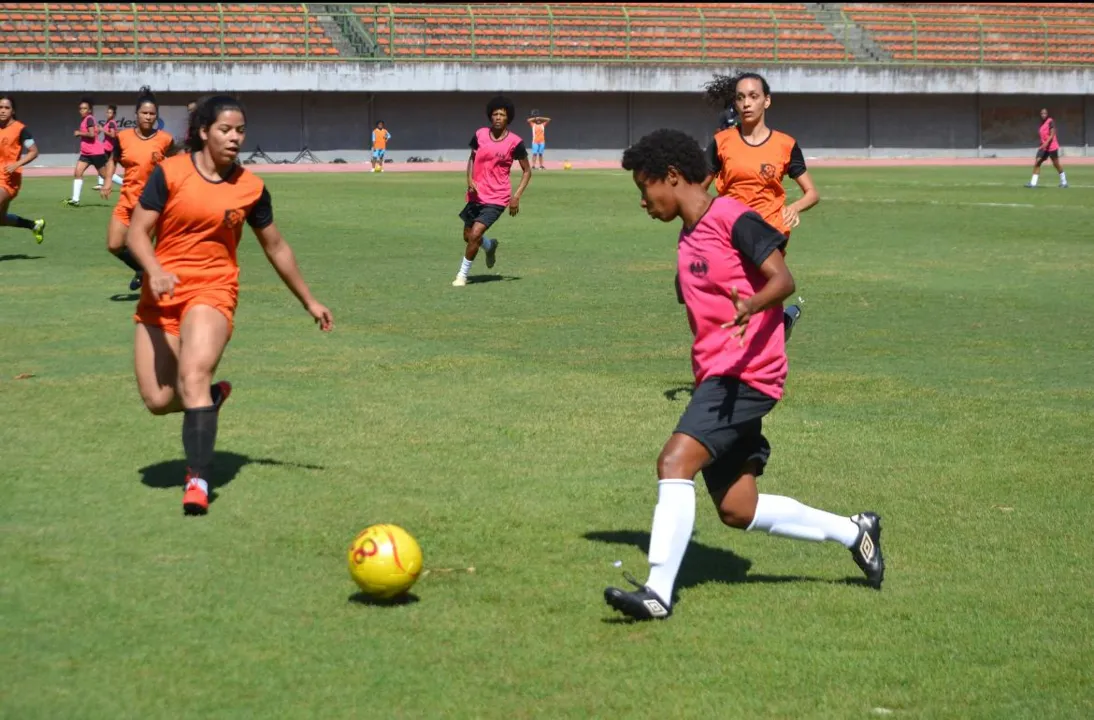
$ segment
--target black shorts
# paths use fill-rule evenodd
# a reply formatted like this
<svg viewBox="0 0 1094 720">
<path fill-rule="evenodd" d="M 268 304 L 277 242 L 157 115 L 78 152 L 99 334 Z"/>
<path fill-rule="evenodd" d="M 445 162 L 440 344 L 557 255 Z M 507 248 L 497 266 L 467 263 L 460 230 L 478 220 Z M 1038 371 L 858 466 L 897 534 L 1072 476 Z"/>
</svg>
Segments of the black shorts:
<svg viewBox="0 0 1094 720">
<path fill-rule="evenodd" d="M 1041 149 L 1037 152 L 1036 161 L 1039 163 L 1043 163 L 1046 159 L 1058 160 L 1058 150 L 1054 150 L 1050 151 Z"/>
<path fill-rule="evenodd" d="M 471 228 L 475 222 L 481 223 L 487 228 L 491 227 L 500 217 L 506 209 L 506 206 L 468 202 L 458 216 L 465 222 L 465 228 Z"/>
<path fill-rule="evenodd" d="M 758 464 L 757 476 L 761 475 L 770 456 L 770 445 L 762 433 L 762 418 L 776 406 L 777 400 L 732 377 L 712 377 L 704 380 L 696 389 L 674 432 L 688 435 L 704 445 L 713 458 L 712 462 L 702 471 L 708 490 L 712 495 L 723 491 L 735 482 L 747 462 L 754 461 Z"/>
<path fill-rule="evenodd" d="M 103 154 L 95 155 L 89 155 L 81 154 L 78 159 L 79 162 L 84 162 L 90 164 L 97 170 L 103 169 L 107 163 L 107 155 Z"/>
</svg>

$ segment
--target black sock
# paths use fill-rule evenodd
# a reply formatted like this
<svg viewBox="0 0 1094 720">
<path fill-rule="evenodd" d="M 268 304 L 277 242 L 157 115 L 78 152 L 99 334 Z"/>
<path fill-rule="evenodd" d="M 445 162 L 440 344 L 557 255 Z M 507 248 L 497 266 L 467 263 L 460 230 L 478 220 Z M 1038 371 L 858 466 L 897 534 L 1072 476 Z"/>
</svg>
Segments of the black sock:
<svg viewBox="0 0 1094 720">
<path fill-rule="evenodd" d="M 213 402 L 214 407 L 218 405 L 220 401 L 221 390 L 218 384 L 213 384 L 210 389 L 211 395 Z"/>
<path fill-rule="evenodd" d="M 5 216 L 5 224 L 12 227 L 16 227 L 24 229 L 33 229 L 35 224 L 34 221 L 10 213 Z"/>
<path fill-rule="evenodd" d="M 185 410 L 183 422 L 183 442 L 188 468 L 191 474 L 204 480 L 208 483 L 211 481 L 211 475 L 216 437 L 218 416 L 215 406 Z"/>
<path fill-rule="evenodd" d="M 130 251 L 128 247 L 124 247 L 116 255 L 117 258 L 137 273 L 142 273 L 143 269 L 140 264 Z"/>
</svg>

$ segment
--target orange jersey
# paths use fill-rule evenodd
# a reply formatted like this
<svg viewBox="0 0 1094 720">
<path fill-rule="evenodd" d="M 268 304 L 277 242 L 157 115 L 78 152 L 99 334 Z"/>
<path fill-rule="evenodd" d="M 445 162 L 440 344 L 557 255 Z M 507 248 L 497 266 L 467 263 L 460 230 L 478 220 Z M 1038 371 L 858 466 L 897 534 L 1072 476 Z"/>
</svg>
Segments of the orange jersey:
<svg viewBox="0 0 1094 720">
<path fill-rule="evenodd" d="M 6 126 L 0 129 L 0 185 L 8 188 L 17 190 L 21 183 L 21 170 L 8 174 L 5 167 L 19 161 L 24 149 L 33 145 L 33 138 L 25 125 L 17 120 L 11 119 Z"/>
<path fill-rule="evenodd" d="M 145 185 L 156 166 L 164 159 L 173 142 L 172 136 L 164 131 L 156 131 L 151 137 L 145 138 L 139 135 L 133 128 L 120 131 L 115 142 L 114 157 L 124 170 L 124 180 L 117 208 L 124 210 L 131 210 L 136 206 Z"/>
<path fill-rule="evenodd" d="M 532 123 L 533 139 L 533 143 L 545 143 L 545 123 Z"/>
<path fill-rule="evenodd" d="M 377 128 L 372 131 L 372 148 L 376 150 L 385 150 L 387 142 L 390 137 L 390 133 L 385 129 L 382 130 Z"/>
<path fill-rule="evenodd" d="M 711 149 L 711 164 L 716 176 L 716 188 L 719 195 L 726 195 L 739 200 L 758 212 L 768 224 L 772 225 L 785 235 L 791 230 L 782 219 L 786 193 L 782 183 L 784 177 L 798 178 L 807 171 L 802 153 L 793 137 L 773 130 L 767 139 L 758 145 L 751 145 L 743 139 L 737 127 L 716 133 Z"/>
<path fill-rule="evenodd" d="M 154 169 L 139 199 L 142 208 L 160 212 L 156 227 L 156 258 L 164 270 L 177 276 L 176 294 L 185 293 L 196 287 L 216 287 L 228 289 L 234 294 L 238 291 L 238 275 L 237 248 L 246 222 L 258 230 L 273 223 L 272 207 L 269 194 L 262 180 L 241 166 L 237 166 L 227 180 L 212 182 L 198 172 L 192 154 L 183 154 L 164 160 Z"/>
</svg>

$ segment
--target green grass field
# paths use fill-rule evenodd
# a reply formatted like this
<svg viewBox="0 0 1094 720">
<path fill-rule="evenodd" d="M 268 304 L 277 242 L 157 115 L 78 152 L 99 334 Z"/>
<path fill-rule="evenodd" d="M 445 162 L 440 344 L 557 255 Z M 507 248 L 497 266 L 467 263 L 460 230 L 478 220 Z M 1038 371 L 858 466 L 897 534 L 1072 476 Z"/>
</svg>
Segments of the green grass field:
<svg viewBox="0 0 1094 720">
<path fill-rule="evenodd" d="M 408 718 L 441 717 L 1088 718 L 1094 716 L 1094 513 L 1090 499 L 1094 438 L 1094 313 L 1090 313 L 1094 168 L 1074 167 L 1065 192 L 1046 167 L 1044 189 L 1025 191 L 1026 168 L 814 170 L 824 200 L 794 233 L 788 259 L 807 304 L 790 346 L 789 393 L 764 426 L 775 450 L 760 489 L 847 515 L 870 508 L 882 513 L 888 573 L 881 593 L 845 581 L 861 575 L 847 550 L 725 529 L 701 491 L 695 537 L 682 571 L 675 616 L 657 625 L 619 623 L 602 600 L 603 587 L 622 583 L 616 560 L 641 579 L 656 490 L 655 458 L 688 400 L 690 333 L 673 291 L 676 228 L 647 219 L 628 175 L 610 170 L 536 174 L 518 217 L 498 221 L 499 265 L 463 290 L 449 286 L 460 264 L 462 183 L 458 174 L 269 175 L 278 220 L 318 298 L 335 312 L 335 332 L 321 334 L 280 282 L 248 231 L 241 247 L 242 287 L 236 330 L 219 372 L 236 387 L 219 420 L 216 500 L 205 518 L 182 517 L 181 416 L 152 417 L 142 408 L 133 377 L 130 275 L 103 247 L 110 207 L 85 185 L 83 209 L 61 207 L 70 179 L 29 179 L 11 211 L 50 221 L 46 243 L 37 247 L 27 231 L 0 229 L 0 716 L 7 718 Z M 355 602 L 345 551 L 357 531 L 377 521 L 403 525 L 421 541 L 427 569 L 406 605 L 382 608 Z"/>
</svg>

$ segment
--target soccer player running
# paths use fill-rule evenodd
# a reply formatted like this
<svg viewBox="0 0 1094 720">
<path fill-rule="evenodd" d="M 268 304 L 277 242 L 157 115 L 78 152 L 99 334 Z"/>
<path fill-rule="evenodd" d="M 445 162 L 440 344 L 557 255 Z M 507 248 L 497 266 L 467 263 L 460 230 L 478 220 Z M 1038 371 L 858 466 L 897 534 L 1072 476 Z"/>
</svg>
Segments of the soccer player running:
<svg viewBox="0 0 1094 720">
<path fill-rule="evenodd" d="M 1035 188 L 1038 184 L 1040 168 L 1046 159 L 1051 159 L 1054 167 L 1059 174 L 1059 188 L 1068 188 L 1066 176 L 1059 161 L 1059 145 L 1056 126 L 1047 109 L 1043 108 L 1039 111 L 1042 123 L 1039 129 L 1040 145 L 1036 156 L 1031 181 L 1024 187 Z"/>
<path fill-rule="evenodd" d="M 532 168 L 536 168 L 536 161 L 537 157 L 539 161 L 539 169 L 545 169 L 544 163 L 545 143 L 545 130 L 551 119 L 547 117 L 540 116 L 537 110 L 532 110 L 532 116 L 528 118 L 528 123 L 532 130 Z"/>
<path fill-rule="evenodd" d="M 165 131 L 156 129 L 159 112 L 157 99 L 148 86 L 143 86 L 140 91 L 136 106 L 137 127 L 123 130 L 117 134 L 106 168 L 108 180 L 100 190 L 101 196 L 105 199 L 109 198 L 113 182 L 118 180 L 115 170 L 119 164 L 125 173 L 119 200 L 112 214 L 107 230 L 107 245 L 109 252 L 135 272 L 128 286 L 131 291 L 139 289 L 142 284 L 143 269 L 126 245 L 126 239 L 132 216 L 145 185 L 156 166 L 167 157 L 174 154 L 174 142 L 172 136 Z"/>
<path fill-rule="evenodd" d="M 519 214 L 521 196 L 531 180 L 531 168 L 528 161 L 528 153 L 523 141 L 508 129 L 515 115 L 514 104 L 505 96 L 496 96 L 487 103 L 486 114 L 491 126 L 480 128 L 470 140 L 471 151 L 467 166 L 467 185 L 466 204 L 459 216 L 464 222 L 463 237 L 466 247 L 460 270 L 451 285 L 464 288 L 468 282 L 468 274 L 480 247 L 485 251 L 487 269 L 495 266 L 498 240 L 484 237 L 484 233 L 495 223 L 507 207 L 511 216 Z M 514 160 L 518 161 L 522 170 L 522 175 L 517 191 L 511 191 L 510 170 Z"/>
<path fill-rule="evenodd" d="M 80 138 L 80 154 L 74 170 L 73 192 L 71 198 L 65 199 L 64 204 L 73 207 L 79 207 L 84 175 L 89 166 L 93 166 L 101 179 L 105 182 L 105 174 L 106 158 L 102 142 L 99 138 L 100 131 L 93 114 L 93 104 L 90 98 L 83 98 L 79 104 L 79 112 L 81 116 L 80 128 L 74 131 L 74 136 Z"/>
<path fill-rule="evenodd" d="M 718 194 L 736 198 L 752 208 L 789 239 L 791 230 L 800 223 L 800 214 L 815 206 L 821 199 L 807 170 L 803 154 L 794 137 L 766 127 L 765 116 L 771 102 L 770 86 L 763 77 L 755 73 L 743 73 L 736 76 L 717 76 L 706 86 L 708 98 L 719 99 L 727 105 L 732 103 L 739 119 L 738 123 L 717 133 L 710 147 L 711 174 L 704 180 L 704 188 L 715 182 Z M 783 179 L 787 174 L 796 181 L 804 195 L 796 201 L 787 205 Z M 800 305 L 790 305 L 783 314 L 788 337 L 801 312 Z"/>
<path fill-rule="evenodd" d="M 371 163 L 373 172 L 383 172 L 383 166 L 386 153 L 386 146 L 391 137 L 391 133 L 387 130 L 383 121 L 378 121 L 371 135 Z"/>
<path fill-rule="evenodd" d="M 97 180 L 96 190 L 101 190 L 106 183 L 105 178 L 112 174 L 109 161 L 114 151 L 119 130 L 116 120 L 117 105 L 107 105 L 107 118 L 102 129 L 103 136 L 102 143 L 105 156 L 107 160 L 107 168 Z M 113 182 L 119 185 L 123 185 L 123 178 L 113 174 Z"/>
<path fill-rule="evenodd" d="M 848 518 L 808 507 L 792 498 L 758 493 L 756 478 L 763 473 L 771 448 L 762 433 L 762 421 L 782 397 L 787 370 L 781 308 L 783 300 L 794 292 L 795 284 L 781 251 L 787 238 L 744 203 L 730 197 L 711 198 L 703 184 L 708 169 L 703 151 L 693 139 L 678 130 L 657 130 L 624 152 L 622 167 L 630 171 L 641 193 L 641 208 L 661 222 L 683 221 L 678 241 L 678 269 L 693 337 L 692 361 L 697 387 L 689 404 L 657 460 L 659 487 L 648 552 L 650 574 L 644 586 L 626 575 L 637 590 L 605 589 L 606 603 L 636 620 L 666 618 L 673 613 L 673 587 L 693 530 L 695 514 L 694 476 L 701 471 L 721 521 L 731 527 L 809 541 L 835 541 L 847 547 L 873 587 L 880 589 L 884 573 L 879 516 L 869 511 Z"/>
<path fill-rule="evenodd" d="M 22 186 L 22 168 L 35 160 L 40 153 L 29 129 L 16 118 L 15 103 L 10 95 L 0 95 L 0 225 L 30 230 L 39 244 L 43 243 L 46 221 L 42 219 L 32 220 L 8 213 L 10 204 L 17 196 Z"/>
<path fill-rule="evenodd" d="M 314 298 L 302 277 L 293 252 L 274 224 L 271 199 L 263 181 L 238 164 L 238 154 L 245 137 L 245 113 L 237 99 L 220 95 L 202 100 L 192 116 L 188 140 L 192 152 L 164 160 L 153 170 L 133 212 L 128 238 L 130 249 L 147 274 L 135 317 L 136 325 L 134 363 L 138 388 L 148 410 L 156 415 L 183 412 L 182 439 L 188 465 L 182 506 L 187 514 L 207 513 L 219 410 L 232 389 L 228 382 L 211 382 L 232 332 L 238 293 L 237 249 L 245 222 L 251 226 L 268 259 L 287 286 L 324 331 L 333 329 L 332 312 Z M 157 236 L 156 248 L 150 243 L 153 231 Z"/>
</svg>

